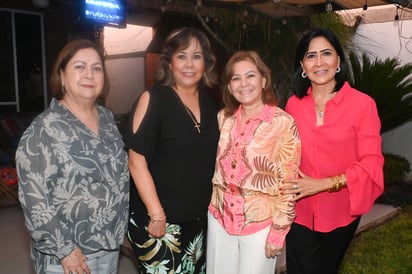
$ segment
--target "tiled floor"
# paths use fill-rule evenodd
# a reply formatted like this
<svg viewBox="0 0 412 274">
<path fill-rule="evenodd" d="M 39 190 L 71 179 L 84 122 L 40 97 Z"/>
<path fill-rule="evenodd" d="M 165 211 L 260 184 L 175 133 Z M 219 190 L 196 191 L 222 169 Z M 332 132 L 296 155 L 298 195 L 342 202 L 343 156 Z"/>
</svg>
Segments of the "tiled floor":
<svg viewBox="0 0 412 274">
<path fill-rule="evenodd" d="M 35 274 L 34 270 L 32 269 L 30 257 L 30 240 L 24 222 L 24 218 L 21 209 L 11 202 L 0 196 L 0 274 Z M 134 261 L 129 258 L 131 254 L 128 248 L 122 248 L 119 265 L 119 270 L 118 274 L 132 274 L 137 273 Z M 126 240 L 125 247 L 128 244 Z"/>
</svg>

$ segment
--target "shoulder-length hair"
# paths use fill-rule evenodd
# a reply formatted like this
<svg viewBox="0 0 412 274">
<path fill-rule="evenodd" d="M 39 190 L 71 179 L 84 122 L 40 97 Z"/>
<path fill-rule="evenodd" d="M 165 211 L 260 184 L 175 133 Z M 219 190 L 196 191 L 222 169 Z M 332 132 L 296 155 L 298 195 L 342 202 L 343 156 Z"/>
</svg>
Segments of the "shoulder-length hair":
<svg viewBox="0 0 412 274">
<path fill-rule="evenodd" d="M 341 71 L 335 74 L 335 78 L 336 82 L 335 90 L 338 92 L 346 80 L 345 71 L 346 71 L 345 54 L 339 41 L 335 34 L 331 30 L 323 28 L 318 28 L 308 32 L 302 37 L 297 46 L 296 51 L 293 70 L 291 87 L 292 85 L 293 92 L 298 98 L 302 98 L 307 95 L 307 91 L 311 84 L 309 78 L 303 78 L 302 75 L 303 70 L 301 66 L 301 62 L 304 58 L 308 50 L 310 43 L 314 38 L 321 37 L 325 38 L 333 47 L 336 51 L 340 59 L 340 63 Z"/>
<path fill-rule="evenodd" d="M 214 70 L 216 61 L 215 55 L 213 54 L 210 42 L 205 34 L 201 31 L 195 28 L 189 27 L 182 27 L 171 32 L 167 37 L 158 61 L 157 69 L 154 78 L 155 83 L 161 85 L 172 86 L 175 84 L 175 80 L 169 67 L 172 57 L 172 55 L 178 51 L 188 48 L 193 38 L 197 40 L 202 50 L 205 62 L 205 71 L 199 84 L 208 87 L 213 87 L 217 81 L 216 71 Z"/>
<path fill-rule="evenodd" d="M 96 51 L 101 60 L 104 76 L 104 82 L 103 87 L 101 92 L 96 100 L 96 102 L 103 105 L 108 94 L 110 87 L 109 79 L 107 73 L 104 60 L 104 53 L 102 48 L 91 40 L 83 39 L 77 39 L 79 40 L 74 40 L 66 44 L 59 53 L 54 64 L 53 69 L 51 73 L 49 81 L 50 91 L 51 95 L 58 100 L 62 99 L 64 96 L 64 92 L 62 84 L 61 73 L 64 72 L 69 62 L 78 51 L 82 49 L 92 49 Z"/>
<path fill-rule="evenodd" d="M 238 51 L 234 53 L 226 64 L 222 73 L 221 81 L 221 85 L 222 99 L 224 104 L 225 114 L 227 116 L 231 116 L 238 108 L 240 104 L 236 99 L 232 96 L 228 86 L 234 73 L 233 68 L 236 63 L 243 61 L 248 61 L 252 63 L 256 66 L 258 71 L 265 79 L 266 83 L 262 91 L 262 100 L 264 104 L 273 105 L 277 105 L 278 100 L 272 87 L 271 71 L 268 67 L 262 60 L 258 53 L 254 51 Z"/>
</svg>

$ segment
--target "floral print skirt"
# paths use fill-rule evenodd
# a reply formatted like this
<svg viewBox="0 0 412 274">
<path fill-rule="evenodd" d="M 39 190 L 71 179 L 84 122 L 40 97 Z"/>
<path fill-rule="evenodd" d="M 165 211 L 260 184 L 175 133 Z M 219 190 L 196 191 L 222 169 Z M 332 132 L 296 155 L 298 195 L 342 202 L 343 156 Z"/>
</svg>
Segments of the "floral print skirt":
<svg viewBox="0 0 412 274">
<path fill-rule="evenodd" d="M 167 223 L 166 230 L 166 234 L 160 239 L 153 238 L 148 235 L 147 230 L 148 220 L 146 216 L 142 216 L 131 212 L 129 220 L 128 237 L 137 260 L 140 274 L 148 273 L 169 274 L 177 274 L 182 273 L 191 274 L 206 273 L 206 263 L 205 261 L 206 253 L 205 249 L 206 245 L 206 238 L 207 220 L 206 215 L 193 221 L 175 224 Z"/>
</svg>

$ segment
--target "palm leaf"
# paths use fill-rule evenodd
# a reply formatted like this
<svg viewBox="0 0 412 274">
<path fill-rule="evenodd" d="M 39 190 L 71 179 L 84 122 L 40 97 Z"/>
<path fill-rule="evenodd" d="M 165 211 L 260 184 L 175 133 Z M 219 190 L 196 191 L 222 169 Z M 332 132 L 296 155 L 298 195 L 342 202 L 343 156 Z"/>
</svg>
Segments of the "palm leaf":
<svg viewBox="0 0 412 274">
<path fill-rule="evenodd" d="M 373 59 L 365 53 L 360 56 L 351 50 L 349 57 L 351 70 L 349 73 L 353 87 L 371 96 L 375 101 L 377 105 L 378 111 L 382 126 L 381 131 L 383 133 L 398 127 L 412 120 L 412 63 L 401 65 L 397 59 L 393 58 L 388 58 L 384 60 Z"/>
<path fill-rule="evenodd" d="M 204 232 L 200 233 L 194 238 L 192 242 L 190 242 L 186 250 L 186 253 L 187 251 L 189 261 L 190 261 L 194 264 L 198 261 L 203 254 L 203 249 L 204 251 L 203 244 L 203 237 L 204 239 L 203 233 Z"/>
<path fill-rule="evenodd" d="M 257 170 L 257 174 L 252 178 L 252 185 L 259 188 L 265 188 L 268 186 L 272 186 L 275 184 L 274 171 L 274 167 L 267 157 L 257 157 L 253 159 L 256 170 Z"/>
</svg>

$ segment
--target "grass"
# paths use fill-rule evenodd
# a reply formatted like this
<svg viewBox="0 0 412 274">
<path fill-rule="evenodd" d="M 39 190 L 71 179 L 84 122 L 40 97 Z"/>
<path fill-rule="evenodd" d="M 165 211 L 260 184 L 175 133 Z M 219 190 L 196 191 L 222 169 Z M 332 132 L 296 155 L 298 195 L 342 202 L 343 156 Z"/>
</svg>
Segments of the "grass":
<svg viewBox="0 0 412 274">
<path fill-rule="evenodd" d="M 380 200 L 382 202 L 389 202 L 393 205 L 402 207 L 401 213 L 394 218 L 379 226 L 357 235 L 352 242 L 342 264 L 340 274 L 408 274 L 412 273 L 412 184 L 408 184 L 407 188 L 403 185 L 401 193 L 396 193 L 400 188 L 387 191 Z"/>
</svg>

